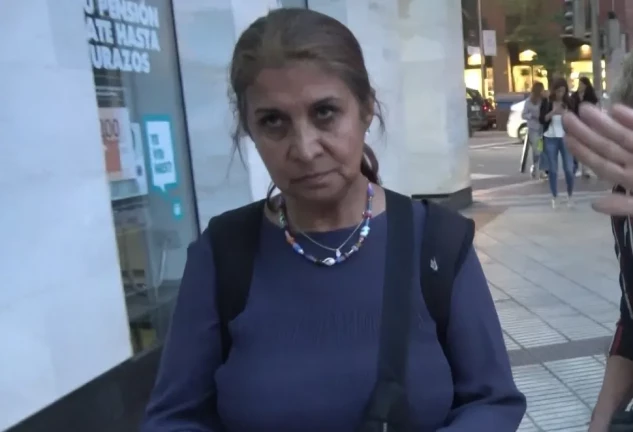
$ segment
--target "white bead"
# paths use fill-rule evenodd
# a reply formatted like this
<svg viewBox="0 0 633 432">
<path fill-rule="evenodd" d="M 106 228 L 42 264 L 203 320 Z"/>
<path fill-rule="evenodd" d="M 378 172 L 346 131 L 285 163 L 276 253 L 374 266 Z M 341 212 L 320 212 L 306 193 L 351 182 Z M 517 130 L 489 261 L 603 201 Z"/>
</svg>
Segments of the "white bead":
<svg viewBox="0 0 633 432">
<path fill-rule="evenodd" d="M 328 257 L 322 261 L 324 265 L 329 266 L 335 265 L 336 261 L 334 258 L 330 257 Z"/>
<path fill-rule="evenodd" d="M 368 235 L 370 231 L 370 227 L 366 226 L 363 226 L 360 231 L 360 235 L 364 237 L 368 236 Z"/>
</svg>

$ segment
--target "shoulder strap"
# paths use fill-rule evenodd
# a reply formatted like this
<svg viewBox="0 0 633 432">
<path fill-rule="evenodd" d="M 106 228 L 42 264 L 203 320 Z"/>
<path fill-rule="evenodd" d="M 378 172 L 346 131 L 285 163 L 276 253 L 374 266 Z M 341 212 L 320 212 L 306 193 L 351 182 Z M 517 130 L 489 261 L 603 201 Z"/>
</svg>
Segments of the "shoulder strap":
<svg viewBox="0 0 633 432">
<path fill-rule="evenodd" d="M 426 209 L 426 215 L 422 238 L 421 265 L 421 284 L 423 296 L 429 312 L 436 324 L 437 337 L 447 358 L 447 332 L 450 316 L 453 282 L 463 263 L 472 245 L 475 230 L 474 222 L 442 206 L 429 201 L 424 201 Z"/>
<path fill-rule="evenodd" d="M 254 261 L 259 242 L 259 236 L 264 210 L 265 202 L 262 200 L 240 208 L 226 212 L 211 219 L 208 228 L 214 259 L 214 264 L 216 275 L 216 290 L 218 311 L 220 318 L 220 325 L 223 355 L 225 362 L 228 357 L 232 341 L 228 327 L 229 323 L 243 311 L 246 303 L 251 282 Z"/>
<path fill-rule="evenodd" d="M 413 281 L 413 215 L 412 202 L 410 198 L 385 189 L 387 209 L 387 238 L 380 335 L 377 381 L 370 398 L 358 432 L 408 431 L 408 403 L 405 385 L 410 327 L 410 306 Z"/>
<path fill-rule="evenodd" d="M 414 249 L 413 242 L 413 212 L 411 199 L 385 189 L 387 209 L 387 240 L 385 269 L 383 285 L 383 306 L 381 319 L 379 373 L 384 377 L 404 384 L 410 327 L 409 313 L 412 287 L 413 260 L 408 258 L 413 256 Z"/>
</svg>

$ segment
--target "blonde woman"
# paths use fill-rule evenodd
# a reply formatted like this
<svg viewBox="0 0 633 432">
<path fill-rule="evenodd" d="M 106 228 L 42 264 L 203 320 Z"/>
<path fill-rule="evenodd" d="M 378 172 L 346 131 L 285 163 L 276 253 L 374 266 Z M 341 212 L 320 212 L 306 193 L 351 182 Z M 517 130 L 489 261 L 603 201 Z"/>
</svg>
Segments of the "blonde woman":
<svg viewBox="0 0 633 432">
<path fill-rule="evenodd" d="M 539 145 L 543 137 L 543 127 L 540 121 L 540 112 L 543 99 L 544 85 L 540 82 L 535 82 L 532 88 L 530 96 L 525 102 L 524 108 L 522 112 L 522 118 L 527 121 L 528 133 L 527 137 L 532 153 L 532 157 L 533 163 L 530 171 L 532 178 L 543 177 L 544 173 L 547 169 L 546 159 Z"/>
</svg>

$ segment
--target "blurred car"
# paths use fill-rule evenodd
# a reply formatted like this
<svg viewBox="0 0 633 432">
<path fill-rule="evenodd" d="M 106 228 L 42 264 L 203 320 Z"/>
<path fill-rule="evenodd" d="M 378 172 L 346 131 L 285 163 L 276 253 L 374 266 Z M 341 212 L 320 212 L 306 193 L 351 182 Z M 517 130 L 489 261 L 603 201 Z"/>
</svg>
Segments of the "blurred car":
<svg viewBox="0 0 633 432">
<path fill-rule="evenodd" d="M 488 120 L 485 114 L 483 106 L 484 101 L 483 99 L 477 90 L 466 88 L 466 98 L 468 110 L 468 119 L 471 130 L 481 130 L 486 128 L 488 124 Z"/>
<path fill-rule="evenodd" d="M 491 129 L 496 128 L 496 107 L 493 100 L 489 98 L 484 100 L 483 105 L 483 110 L 487 120 L 487 124 L 486 128 Z"/>
<path fill-rule="evenodd" d="M 510 111 L 507 123 L 507 133 L 509 137 L 517 139 L 517 143 L 523 143 L 526 135 L 527 135 L 527 122 L 522 118 L 522 114 L 525 104 L 525 100 L 524 100 L 511 105 Z"/>
</svg>

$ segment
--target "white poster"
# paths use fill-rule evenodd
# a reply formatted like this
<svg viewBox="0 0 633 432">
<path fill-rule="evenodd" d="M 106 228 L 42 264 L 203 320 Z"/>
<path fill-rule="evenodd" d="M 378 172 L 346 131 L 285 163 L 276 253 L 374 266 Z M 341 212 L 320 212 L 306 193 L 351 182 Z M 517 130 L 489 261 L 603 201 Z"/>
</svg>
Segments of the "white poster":
<svg viewBox="0 0 633 432">
<path fill-rule="evenodd" d="M 136 179 L 136 156 L 134 150 L 134 146 L 131 129 L 130 118 L 128 109 L 124 107 L 112 108 L 100 107 L 99 113 L 101 132 L 105 155 L 106 169 L 110 181 L 116 181 L 132 179 Z"/>
<path fill-rule="evenodd" d="M 483 42 L 483 49 L 485 56 L 497 56 L 497 51 L 496 30 L 483 30 L 482 40 Z"/>
<path fill-rule="evenodd" d="M 167 120 L 150 120 L 145 122 L 146 134 L 148 145 L 148 152 L 152 185 L 163 192 L 167 192 L 167 186 L 176 185 L 178 181 L 174 156 L 171 123 Z"/>
</svg>

